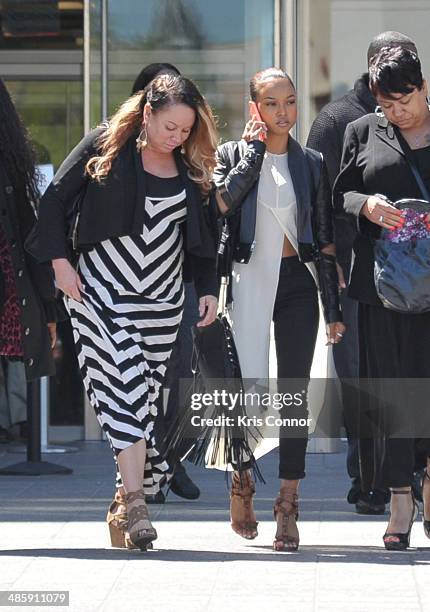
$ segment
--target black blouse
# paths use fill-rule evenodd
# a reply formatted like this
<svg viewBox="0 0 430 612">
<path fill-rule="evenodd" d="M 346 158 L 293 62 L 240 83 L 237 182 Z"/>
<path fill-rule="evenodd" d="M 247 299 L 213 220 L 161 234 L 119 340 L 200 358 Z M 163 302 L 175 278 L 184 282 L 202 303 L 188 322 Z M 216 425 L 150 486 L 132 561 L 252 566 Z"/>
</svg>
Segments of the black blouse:
<svg viewBox="0 0 430 612">
<path fill-rule="evenodd" d="M 430 192 L 430 145 L 422 148 L 416 149 L 410 149 L 412 157 L 415 164 L 428 191 Z"/>
</svg>

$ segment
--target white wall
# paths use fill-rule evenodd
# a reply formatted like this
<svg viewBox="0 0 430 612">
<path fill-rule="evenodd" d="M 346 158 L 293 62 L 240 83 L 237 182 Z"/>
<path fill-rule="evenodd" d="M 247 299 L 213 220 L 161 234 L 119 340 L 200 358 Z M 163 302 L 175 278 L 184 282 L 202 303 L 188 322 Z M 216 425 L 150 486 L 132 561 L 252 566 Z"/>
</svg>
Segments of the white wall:
<svg viewBox="0 0 430 612">
<path fill-rule="evenodd" d="M 350 88 L 354 81 L 355 77 L 366 70 L 366 56 L 367 48 L 371 39 L 380 32 L 391 30 L 399 31 L 407 35 L 414 40 L 417 45 L 423 68 L 423 73 L 430 78 L 430 44 L 430 0 L 332 0 L 331 5 L 331 69 L 330 73 L 331 87 L 332 92 L 336 92 Z"/>
</svg>

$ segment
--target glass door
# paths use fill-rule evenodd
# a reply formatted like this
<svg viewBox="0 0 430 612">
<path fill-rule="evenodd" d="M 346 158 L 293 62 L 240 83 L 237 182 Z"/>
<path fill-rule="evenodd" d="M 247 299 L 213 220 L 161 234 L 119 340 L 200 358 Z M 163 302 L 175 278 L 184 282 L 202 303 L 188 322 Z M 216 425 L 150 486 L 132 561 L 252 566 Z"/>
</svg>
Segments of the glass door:
<svg viewBox="0 0 430 612">
<path fill-rule="evenodd" d="M 274 63 L 276 2 L 272 0 L 224 0 L 202 2 L 198 0 L 124 0 L 117 2 L 104 0 L 108 8 L 108 109 L 111 113 L 130 95 L 133 82 L 143 67 L 151 62 L 168 62 L 176 65 L 183 74 L 196 82 L 218 115 L 220 132 L 223 140 L 240 137 L 248 111 L 248 82 L 253 73 Z"/>
<path fill-rule="evenodd" d="M 19 113 L 30 134 L 36 152 L 37 162 L 51 176 L 68 153 L 83 136 L 83 2 L 65 0 L 58 2 L 50 0 L 30 1 L 5 0 L 1 3 L 0 18 L 0 72 L 10 92 Z M 69 320 L 58 324 L 58 342 L 55 350 L 56 376 L 50 379 L 50 440 L 82 438 L 84 419 L 84 401 L 83 388 L 78 369 Z"/>
</svg>

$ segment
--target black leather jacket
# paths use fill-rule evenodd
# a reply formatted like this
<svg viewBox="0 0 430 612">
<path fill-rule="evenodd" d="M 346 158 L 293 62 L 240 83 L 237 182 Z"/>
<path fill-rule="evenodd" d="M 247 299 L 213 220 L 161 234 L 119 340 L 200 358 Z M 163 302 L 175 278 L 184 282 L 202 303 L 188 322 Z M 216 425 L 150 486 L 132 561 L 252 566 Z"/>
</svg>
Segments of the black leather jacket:
<svg viewBox="0 0 430 612">
<path fill-rule="evenodd" d="M 288 150 L 288 163 L 297 200 L 297 225 L 298 255 L 302 262 L 314 261 L 317 269 L 325 319 L 328 323 L 342 320 L 339 305 L 338 282 L 335 257 L 322 253 L 321 249 L 333 242 L 333 213 L 330 187 L 325 164 L 320 153 L 301 145 L 290 136 Z M 222 254 L 219 259 L 220 273 L 224 276 L 231 277 L 233 261 L 248 263 L 255 245 L 255 232 L 258 186 L 258 181 L 265 151 L 265 144 L 259 141 L 231 141 L 218 147 L 218 162 L 214 175 L 214 181 L 222 196 L 223 200 L 229 209 L 226 215 L 221 242 Z M 232 301 L 230 280 L 227 301 Z"/>
</svg>

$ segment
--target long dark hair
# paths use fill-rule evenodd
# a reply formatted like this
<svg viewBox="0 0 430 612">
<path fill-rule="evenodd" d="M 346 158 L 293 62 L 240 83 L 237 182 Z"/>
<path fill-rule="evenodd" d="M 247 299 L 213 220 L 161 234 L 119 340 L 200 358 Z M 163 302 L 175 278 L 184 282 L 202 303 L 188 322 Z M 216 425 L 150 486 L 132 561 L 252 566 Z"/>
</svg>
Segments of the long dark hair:
<svg viewBox="0 0 430 612">
<path fill-rule="evenodd" d="M 16 110 L 9 93 L 2 79 L 0 77 L 0 155 L 10 182 L 14 189 L 20 220 L 25 223 L 24 228 L 33 216 L 29 203 L 36 207 L 39 198 L 38 181 L 38 175 L 35 168 L 35 156 L 26 130 Z"/>
</svg>

